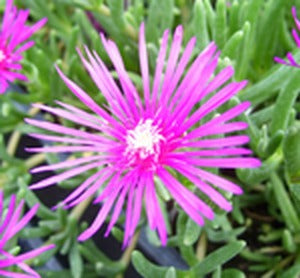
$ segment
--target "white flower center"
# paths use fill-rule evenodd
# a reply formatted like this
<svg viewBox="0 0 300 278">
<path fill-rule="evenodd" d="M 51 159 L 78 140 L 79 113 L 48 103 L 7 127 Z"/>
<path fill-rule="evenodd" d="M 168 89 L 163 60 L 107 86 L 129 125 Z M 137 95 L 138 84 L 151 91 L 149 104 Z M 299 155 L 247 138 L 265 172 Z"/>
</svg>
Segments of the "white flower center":
<svg viewBox="0 0 300 278">
<path fill-rule="evenodd" d="M 1 62 L 6 59 L 6 56 L 2 50 L 0 50 L 0 62 Z"/>
<path fill-rule="evenodd" d="M 149 119 L 143 121 L 142 119 L 134 129 L 127 132 L 126 140 L 127 146 L 125 153 L 128 154 L 139 154 L 140 158 L 143 159 L 147 158 L 149 155 L 153 155 L 158 154 L 159 150 L 159 142 L 166 139 L 160 134 L 160 130 L 156 127 L 158 126 L 153 125 L 153 120 Z"/>
</svg>

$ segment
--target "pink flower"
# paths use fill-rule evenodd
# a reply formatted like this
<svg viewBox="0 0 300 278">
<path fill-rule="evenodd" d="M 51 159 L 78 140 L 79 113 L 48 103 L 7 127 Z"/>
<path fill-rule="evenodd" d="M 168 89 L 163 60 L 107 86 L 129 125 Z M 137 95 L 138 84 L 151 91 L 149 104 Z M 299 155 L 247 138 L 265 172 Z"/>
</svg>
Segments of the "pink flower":
<svg viewBox="0 0 300 278">
<path fill-rule="evenodd" d="M 274 57 L 274 61 L 278 63 L 280 63 L 286 65 L 300 68 L 300 64 L 297 62 L 295 60 L 292 54 L 292 53 L 289 52 L 287 55 L 288 62 L 278 57 Z M 299 32 L 300 30 L 300 22 L 297 17 L 296 8 L 297 7 L 292 7 L 292 13 L 294 21 L 298 30 Z M 300 48 L 300 38 L 296 29 L 293 29 L 292 32 L 293 37 L 296 43 L 298 48 Z"/>
<path fill-rule="evenodd" d="M 34 45 L 34 41 L 29 41 L 25 42 L 31 35 L 42 27 L 46 23 L 47 19 L 45 18 L 30 27 L 25 25 L 27 19 L 29 15 L 29 10 L 18 10 L 13 4 L 13 0 L 7 0 L 0 33 L 0 94 L 4 93 L 8 86 L 8 82 L 12 82 L 16 79 L 25 81 L 28 79 L 24 75 L 18 72 L 22 69 L 20 62 L 22 59 L 21 53 Z"/>
<path fill-rule="evenodd" d="M 115 224 L 127 199 L 124 241 L 125 246 L 137 227 L 144 202 L 150 227 L 157 230 L 163 245 L 167 244 L 167 232 L 156 189 L 156 183 L 159 179 L 184 211 L 199 225 L 204 225 L 204 218 L 214 219 L 214 211 L 194 193 L 179 181 L 178 176 L 183 176 L 221 208 L 229 212 L 232 208 L 230 202 L 223 197 L 222 192 L 241 194 L 242 190 L 238 185 L 206 170 L 202 167 L 237 168 L 258 167 L 261 163 L 257 159 L 244 156 L 251 154 L 250 150 L 239 146 L 249 142 L 248 136 L 233 134 L 223 137 L 227 133 L 237 132 L 247 128 L 247 123 L 230 121 L 250 107 L 250 102 L 243 102 L 208 121 L 206 116 L 210 115 L 246 86 L 247 81 L 227 83 L 234 73 L 232 67 L 227 67 L 214 76 L 219 56 L 216 45 L 212 42 L 188 67 L 195 45 L 196 39 L 192 38 L 180 56 L 184 30 L 179 25 L 176 29 L 167 59 L 168 37 L 168 29 L 164 32 L 151 88 L 143 23 L 140 28 L 139 41 L 139 56 L 143 87 L 143 98 L 139 93 L 126 71 L 116 44 L 101 35 L 102 42 L 111 60 L 118 75 L 120 87 L 114 80 L 108 69 L 96 52 L 86 49 L 87 60 L 78 49 L 82 62 L 93 80 L 106 99 L 108 106 L 101 107 L 77 85 L 69 79 L 57 68 L 58 73 L 69 88 L 87 108 L 93 111 L 94 115 L 65 103 L 57 102 L 60 108 L 53 108 L 42 105 L 34 105 L 55 115 L 71 121 L 79 127 L 73 128 L 50 122 L 27 119 L 28 124 L 53 132 L 51 135 L 31 134 L 35 138 L 61 143 L 61 145 L 29 148 L 30 152 L 75 153 L 91 152 L 91 156 L 82 156 L 75 159 L 33 169 L 32 173 L 46 171 L 70 169 L 32 185 L 32 189 L 43 188 L 75 176 L 93 169 L 96 172 L 87 179 L 62 202 L 65 207 L 72 207 L 99 191 L 94 203 L 103 203 L 98 215 L 90 227 L 79 236 L 79 240 L 87 240 L 101 227 L 110 211 L 112 212 L 106 236 Z M 195 106 L 201 102 L 201 107 Z"/>
<path fill-rule="evenodd" d="M 14 256 L 7 252 L 5 248 L 8 241 L 14 237 L 20 230 L 24 228 L 27 224 L 34 216 L 38 209 L 38 203 L 34 206 L 20 219 L 24 204 L 24 200 L 21 201 L 16 208 L 16 196 L 12 194 L 8 207 L 7 213 L 4 215 L 4 209 L 3 194 L 4 193 L 0 192 L 0 213 L 1 217 L 0 232 L 0 277 L 25 278 L 41 277 L 40 275 L 26 264 L 24 261 L 31 259 L 38 256 L 42 253 L 54 247 L 53 244 L 41 247 L 35 250 L 31 251 L 25 253 L 20 255 Z M 23 270 L 23 273 L 18 273 L 7 270 L 4 269 L 8 267 L 16 265 Z"/>
</svg>

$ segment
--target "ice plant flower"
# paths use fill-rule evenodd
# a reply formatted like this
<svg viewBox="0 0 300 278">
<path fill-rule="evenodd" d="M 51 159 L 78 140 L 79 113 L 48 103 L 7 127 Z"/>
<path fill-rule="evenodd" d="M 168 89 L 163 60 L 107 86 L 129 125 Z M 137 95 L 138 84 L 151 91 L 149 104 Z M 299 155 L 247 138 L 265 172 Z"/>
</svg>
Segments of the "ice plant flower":
<svg viewBox="0 0 300 278">
<path fill-rule="evenodd" d="M 250 103 L 245 101 L 210 119 L 205 121 L 213 113 L 246 86 L 247 81 L 227 83 L 234 73 L 232 66 L 227 67 L 214 76 L 220 54 L 213 42 L 189 65 L 196 41 L 193 36 L 180 56 L 183 34 L 182 25 L 176 28 L 168 55 L 168 29 L 164 32 L 157 60 L 153 82 L 150 89 L 150 80 L 144 28 L 142 23 L 139 34 L 139 57 L 143 87 L 143 93 L 139 93 L 126 71 L 119 51 L 115 43 L 101 35 L 102 42 L 118 74 L 119 86 L 114 80 L 108 69 L 95 51 L 91 52 L 85 47 L 87 58 L 78 50 L 83 64 L 107 101 L 105 108 L 100 106 L 85 92 L 77 85 L 63 74 L 58 67 L 57 70 L 66 85 L 83 104 L 95 114 L 92 114 L 66 103 L 58 102 L 59 109 L 42 105 L 35 105 L 45 111 L 75 123 L 74 128 L 54 123 L 27 118 L 27 123 L 50 132 L 50 134 L 32 133 L 33 137 L 59 143 L 61 145 L 28 148 L 30 152 L 74 153 L 93 153 L 88 157 L 81 155 L 75 159 L 33 169 L 33 173 L 52 170 L 61 170 L 62 172 L 31 185 L 31 189 L 40 189 L 78 175 L 92 169 L 95 171 L 62 202 L 65 207 L 71 207 L 81 202 L 98 192 L 94 203 L 103 203 L 99 213 L 89 228 L 79 236 L 79 240 L 85 240 L 91 237 L 102 225 L 110 211 L 112 212 L 106 235 L 112 230 L 126 202 L 126 214 L 124 238 L 124 245 L 126 245 L 137 227 L 144 202 L 150 228 L 158 231 L 162 244 L 166 244 L 167 232 L 156 189 L 157 181 L 162 183 L 185 212 L 199 225 L 204 225 L 204 219 L 214 219 L 213 209 L 177 179 L 179 175 L 183 176 L 221 208 L 229 212 L 232 208 L 230 202 L 222 195 L 223 191 L 241 195 L 242 189 L 232 182 L 210 172 L 202 167 L 239 168 L 258 167 L 261 161 L 248 156 L 252 151 L 239 146 L 249 142 L 248 135 L 226 134 L 247 129 L 247 123 L 230 121 L 250 107 Z M 201 101 L 200 107 L 196 106 Z"/>
<path fill-rule="evenodd" d="M 298 48 L 300 48 L 300 38 L 298 32 L 299 30 L 300 32 L 300 22 L 298 18 L 297 19 L 296 7 L 292 7 L 292 15 L 297 28 L 297 30 L 295 29 L 292 30 L 292 35 L 295 41 Z M 295 60 L 292 54 L 292 53 L 289 52 L 287 55 L 288 62 L 278 57 L 274 57 L 274 61 L 278 63 L 280 63 L 286 65 L 300 68 L 300 64 L 296 61 Z"/>
<path fill-rule="evenodd" d="M 8 241 L 14 237 L 19 231 L 23 229 L 36 213 L 38 209 L 39 205 L 37 204 L 34 206 L 21 218 L 22 213 L 24 204 L 24 200 L 21 200 L 17 206 L 16 201 L 16 196 L 14 195 L 11 196 L 6 213 L 5 213 L 3 192 L 0 192 L 0 220 L 1 218 L 0 227 L 0 277 L 27 278 L 37 278 L 41 276 L 25 263 L 26 260 L 31 259 L 38 256 L 42 253 L 54 247 L 53 244 L 41 247 L 37 249 L 15 256 L 9 253 L 7 249 L 9 246 Z M 18 266 L 24 273 L 20 273 L 14 272 L 6 269 L 14 265 Z"/>
<path fill-rule="evenodd" d="M 8 82 L 12 82 L 17 79 L 25 81 L 27 80 L 26 76 L 18 72 L 22 69 L 22 65 L 20 63 L 22 59 L 22 53 L 34 45 L 34 41 L 27 41 L 33 33 L 38 30 L 46 23 L 47 19 L 45 18 L 39 21 L 32 26 L 25 25 L 29 15 L 29 10 L 18 10 L 13 4 L 13 0 L 7 0 L 3 17 L 2 24 L 0 31 L 0 94 L 4 93 L 8 86 Z"/>
</svg>

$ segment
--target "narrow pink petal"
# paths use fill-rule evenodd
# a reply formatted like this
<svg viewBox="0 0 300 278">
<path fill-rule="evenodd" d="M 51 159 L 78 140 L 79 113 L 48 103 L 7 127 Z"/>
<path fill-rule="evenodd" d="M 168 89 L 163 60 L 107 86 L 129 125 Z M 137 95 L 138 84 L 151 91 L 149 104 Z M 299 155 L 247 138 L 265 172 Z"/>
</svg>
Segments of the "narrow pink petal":
<svg viewBox="0 0 300 278">
<path fill-rule="evenodd" d="M 2 26 L 2 30 L 8 29 L 7 28 L 7 26 L 9 21 L 9 17 L 13 16 L 12 8 L 13 4 L 13 0 L 7 0 L 6 2 L 4 14 L 3 19 Z"/>
<path fill-rule="evenodd" d="M 22 217 L 20 221 L 16 223 L 6 235 L 6 241 L 8 241 L 10 239 L 22 229 L 26 226 L 29 221 L 34 217 L 39 207 L 39 204 L 36 204 Z"/>
<path fill-rule="evenodd" d="M 13 50 L 16 46 L 17 45 L 23 41 L 22 38 L 22 31 L 26 30 L 28 27 L 26 29 L 25 24 L 27 19 L 29 15 L 29 10 L 19 10 L 18 14 L 14 22 L 14 24 L 12 29 L 20 31 L 18 32 L 13 31 L 8 45 L 8 49 L 9 51 L 13 51 Z M 27 39 L 28 37 L 24 38 Z"/>
<path fill-rule="evenodd" d="M 55 132 L 73 136 L 75 137 L 79 137 L 84 138 L 90 140 L 94 140 L 99 142 L 103 142 L 103 137 L 99 135 L 94 134 L 87 132 L 72 128 L 70 128 L 57 124 L 44 121 L 40 121 L 32 119 L 25 119 L 25 122 L 31 125 L 44 129 Z"/>
<path fill-rule="evenodd" d="M 170 156 L 174 155 L 176 157 L 177 154 L 183 155 L 191 157 L 198 156 L 196 157 L 211 156 L 226 156 L 243 155 L 247 155 L 252 154 L 252 151 L 248 149 L 242 148 L 223 148 L 221 149 L 205 150 L 191 151 L 173 152 L 174 153 Z"/>
<path fill-rule="evenodd" d="M 179 131 L 186 130 L 212 111 L 216 109 L 229 100 L 232 96 L 236 94 L 246 86 L 247 82 L 248 81 L 241 81 L 243 82 L 235 83 L 231 83 L 226 86 L 217 93 L 206 102 L 190 117 L 186 123 L 182 125 L 182 129 Z"/>
<path fill-rule="evenodd" d="M 190 97 L 191 96 L 186 94 L 186 91 L 190 91 L 190 88 L 193 88 L 198 82 L 202 72 L 212 58 L 216 50 L 216 46 L 214 42 L 212 42 L 206 47 L 194 61 L 190 68 L 177 89 L 171 102 L 171 109 L 177 103 L 179 99 L 184 98 Z"/>
<path fill-rule="evenodd" d="M 295 60 L 292 54 L 290 52 L 289 54 L 288 52 L 287 57 L 289 61 L 291 66 L 298 67 L 300 67 L 300 66 Z"/>
<path fill-rule="evenodd" d="M 155 191 L 155 187 L 153 177 L 154 179 L 153 174 L 149 173 L 146 173 L 145 178 L 145 191 L 144 200 L 146 204 L 146 211 L 149 222 L 150 228 L 153 229 L 157 228 L 159 236 L 163 246 L 165 246 L 167 242 L 167 230 L 164 217 L 163 216 Z"/>
<path fill-rule="evenodd" d="M 290 65 L 290 64 L 281 58 L 279 57 L 274 57 L 274 61 L 278 63 L 286 65 Z"/>
<path fill-rule="evenodd" d="M 96 145 L 98 146 L 59 146 L 39 147 L 34 147 L 26 148 L 25 150 L 29 152 L 36 152 L 55 153 L 62 153 L 67 152 L 65 153 L 72 152 L 102 152 L 107 151 L 107 148 L 108 147 Z"/>
<path fill-rule="evenodd" d="M 164 93 L 166 99 L 169 100 L 176 87 L 177 86 L 180 79 L 181 78 L 186 67 L 193 52 L 196 42 L 196 38 L 194 37 L 190 39 L 190 40 L 185 48 L 181 58 L 179 62 L 175 72 L 172 78 L 172 79 L 163 93 Z"/>
<path fill-rule="evenodd" d="M 201 71 L 193 76 L 190 84 L 187 84 L 187 88 L 184 88 L 184 93 L 182 97 L 178 102 L 175 108 L 172 112 L 172 116 L 169 121 L 171 122 L 175 120 L 179 122 L 183 122 L 191 112 L 196 104 L 202 99 L 207 92 L 208 91 L 204 90 L 205 87 L 209 81 L 210 78 L 215 71 L 218 64 L 219 53 L 216 53 L 215 57 L 213 57 L 211 62 L 204 65 L 204 66 L 200 67 Z M 199 71 L 199 69 L 196 70 Z"/>
<path fill-rule="evenodd" d="M 169 86 L 175 69 L 181 48 L 182 41 L 183 37 L 183 28 L 180 24 L 176 29 L 173 36 L 173 40 L 171 44 L 171 47 L 169 56 L 166 68 L 166 72 L 164 77 L 164 81 L 162 87 L 162 92 L 160 102 L 163 107 L 165 106 L 169 96 L 171 96 L 165 92 L 168 86 Z"/>
<path fill-rule="evenodd" d="M 98 161 L 103 159 L 103 155 L 100 155 L 96 156 L 91 156 L 74 159 L 70 160 L 66 160 L 66 161 L 53 164 L 50 165 L 42 166 L 31 169 L 30 173 L 37 173 L 47 171 L 52 171 L 60 169 L 73 167 L 82 164 L 93 161 L 98 160 Z"/>
<path fill-rule="evenodd" d="M 34 270 L 29 266 L 25 263 L 22 262 L 18 263 L 16 265 L 25 272 L 33 276 L 30 277 L 40 278 L 40 275 Z"/>
<path fill-rule="evenodd" d="M 119 88 L 116 84 L 108 69 L 104 63 L 95 51 L 93 51 L 93 53 L 95 57 L 101 68 L 104 81 L 105 81 L 107 87 L 112 91 L 113 91 L 118 103 L 124 112 L 128 117 L 137 118 L 138 118 L 137 110 L 131 108 L 136 106 L 136 105 L 132 99 L 125 98 L 123 92 L 122 94 Z"/>
<path fill-rule="evenodd" d="M 0 244 L 1 248 L 2 248 L 11 236 L 15 234 L 15 232 L 14 228 L 16 225 L 21 215 L 24 204 L 25 203 L 24 200 L 21 200 L 17 207 L 14 211 L 12 215 L 9 220 L 7 227 L 6 227 L 4 232 L 0 241 Z M 1 264 L 0 262 L 0 266 L 1 268 Z"/>
<path fill-rule="evenodd" d="M 152 105 L 150 105 L 154 108 L 152 112 L 153 114 L 155 110 L 157 105 L 158 98 L 158 94 L 160 87 L 162 75 L 166 54 L 167 49 L 168 41 L 169 30 L 165 30 L 163 35 L 161 44 L 158 56 L 156 62 L 156 66 L 153 84 L 152 93 Z"/>
<path fill-rule="evenodd" d="M 42 253 L 47 251 L 55 247 L 54 243 L 49 245 L 43 246 L 36 249 L 14 257 L 14 263 L 20 262 L 31 259 L 38 256 Z"/>
<path fill-rule="evenodd" d="M 141 72 L 143 81 L 144 99 L 146 114 L 148 110 L 149 112 L 150 106 L 150 91 L 149 74 L 148 61 L 146 45 L 145 36 L 145 29 L 144 24 L 143 22 L 140 26 L 139 37 L 139 57 Z"/>
<path fill-rule="evenodd" d="M 122 247 L 123 249 L 127 246 L 129 241 L 131 237 L 130 235 L 131 233 L 131 229 L 133 226 L 133 200 L 135 188 L 135 185 L 132 185 L 129 189 L 128 197 L 127 202 L 126 217 L 125 221 L 124 236 Z"/>
<path fill-rule="evenodd" d="M 81 184 L 70 194 L 62 201 L 62 204 L 65 206 L 74 199 L 75 199 L 83 192 L 100 177 L 103 173 L 103 171 L 99 171 L 92 175 Z M 60 205 L 59 203 L 58 205 L 54 207 L 54 209 L 58 208 Z"/>
<path fill-rule="evenodd" d="M 122 170 L 117 171 L 119 172 L 115 172 L 112 178 L 107 184 L 101 193 L 97 196 L 93 202 L 95 204 L 99 203 L 103 201 L 111 195 L 114 190 L 115 186 L 121 182 L 121 180 L 128 180 L 128 176 L 131 176 L 131 172 L 129 172 L 121 179 L 120 180 L 121 173 L 122 175 Z"/>
<path fill-rule="evenodd" d="M 22 69 L 22 65 L 20 64 L 12 64 L 12 63 L 8 65 L 7 64 L 7 68 L 10 70 L 21 70 Z"/>
<path fill-rule="evenodd" d="M 132 185 L 130 180 L 125 180 L 123 177 L 122 181 L 124 181 L 125 186 L 124 186 L 120 195 L 118 199 L 114 208 L 112 216 L 106 231 L 105 233 L 105 237 L 107 237 L 109 234 L 111 230 L 117 221 L 122 209 L 125 199 L 125 198 L 130 187 Z"/>
<path fill-rule="evenodd" d="M 293 18 L 298 30 L 300 30 L 300 22 L 297 17 L 296 7 L 294 5 L 291 10 Z"/>
<path fill-rule="evenodd" d="M 207 218 L 212 219 L 214 218 L 214 214 L 212 209 L 206 204 L 187 189 L 181 184 L 170 174 L 161 167 L 158 171 L 158 175 L 172 195 L 175 199 L 180 205 L 189 215 L 194 221 L 200 225 L 204 224 L 203 218 L 200 216 L 199 212 Z"/>
<path fill-rule="evenodd" d="M 33 278 L 32 275 L 25 274 L 12 272 L 11 271 L 3 270 L 0 269 L 0 275 L 3 275 L 3 277 L 16 278 Z"/>
<path fill-rule="evenodd" d="M 242 194 L 242 189 L 237 185 L 228 180 L 225 179 L 218 175 L 216 175 L 210 172 L 203 170 L 200 168 L 193 167 L 192 164 L 186 162 L 181 160 L 177 160 L 173 159 L 168 161 L 168 165 L 171 167 L 179 167 L 188 171 L 199 177 L 199 178 L 204 180 L 219 188 L 232 193 L 235 194 Z"/>
<path fill-rule="evenodd" d="M 103 125 L 107 123 L 102 119 L 103 118 L 98 117 L 86 112 L 83 110 L 73 106 L 74 105 L 69 105 L 69 104 L 58 101 L 55 101 L 56 103 L 62 107 L 87 120 L 96 124 L 100 124 Z"/>
<path fill-rule="evenodd" d="M 121 56 L 117 47 L 115 43 L 109 40 L 107 41 L 103 34 L 100 34 L 104 47 L 112 62 L 118 74 L 121 85 L 126 96 L 131 104 L 131 107 L 134 112 L 134 116 L 135 115 L 139 116 L 142 110 L 142 103 L 137 91 L 134 85 L 130 79 L 125 69 Z"/>
<path fill-rule="evenodd" d="M 86 46 L 85 48 L 86 52 L 90 61 L 90 63 L 84 58 L 80 50 L 78 48 L 77 51 L 83 64 L 88 71 L 91 77 L 103 95 L 106 99 L 110 107 L 110 112 L 111 110 L 112 114 L 119 118 L 120 121 L 124 122 L 125 120 L 123 113 L 120 110 L 118 103 L 115 98 L 115 92 L 113 91 L 108 87 L 104 78 L 104 74 L 102 72 L 101 68 L 98 64 L 93 56 L 90 52 Z"/>
<path fill-rule="evenodd" d="M 1 71 L 1 73 L 2 77 L 6 79 L 11 82 L 12 82 L 16 79 L 22 80 L 23 81 L 27 81 L 27 77 L 26 76 L 22 74 L 17 72 L 5 71 Z"/>
<path fill-rule="evenodd" d="M 235 158 L 198 158 L 188 157 L 183 154 L 177 154 L 172 157 L 180 158 L 188 162 L 192 163 L 196 166 L 206 167 L 221 168 L 253 168 L 260 167 L 261 163 L 258 159 L 254 158 L 248 158 L 243 157 Z"/>
<path fill-rule="evenodd" d="M 20 54 L 20 53 L 25 51 L 32 47 L 33 46 L 35 42 L 34 41 L 31 41 L 27 42 L 17 49 L 17 51 L 13 54 Z"/>
<path fill-rule="evenodd" d="M 292 31 L 292 35 L 296 43 L 298 48 L 300 47 L 300 38 L 296 30 L 294 28 Z"/>
<path fill-rule="evenodd" d="M 31 25 L 32 33 L 33 33 L 40 29 L 41 28 L 46 24 L 48 20 L 47 18 L 44 18 L 42 19 L 36 23 L 32 26 Z"/>
<path fill-rule="evenodd" d="M 92 163 L 79 167 L 69 170 L 57 175 L 52 176 L 34 184 L 30 185 L 30 189 L 38 189 L 46 187 L 53 184 L 58 183 L 62 181 L 78 175 L 91 169 L 93 169 L 101 166 L 105 164 L 104 160 L 100 162 L 96 162 Z"/>
<path fill-rule="evenodd" d="M 210 126 L 222 124 L 232 119 L 233 119 L 241 114 L 250 107 L 251 103 L 247 101 L 245 101 L 228 110 L 220 115 L 219 115 L 216 117 L 215 117 L 200 127 L 204 129 Z"/>
<path fill-rule="evenodd" d="M 108 214 L 111 209 L 113 204 L 117 197 L 122 186 L 119 184 L 120 185 L 116 186 L 114 191 L 111 195 L 109 199 L 104 203 L 97 216 L 92 223 L 89 228 L 79 235 L 78 240 L 80 241 L 84 241 L 86 240 L 95 234 L 100 228 L 104 222 Z"/>
<path fill-rule="evenodd" d="M 148 219 L 149 225 L 151 229 L 155 229 L 156 225 L 156 221 L 155 216 L 156 218 L 155 201 L 153 195 L 154 189 L 153 191 L 154 184 L 151 178 L 154 178 L 152 177 L 147 179 L 146 180 L 145 182 L 147 183 L 145 187 L 144 200 L 146 208 L 146 212 Z"/>
<path fill-rule="evenodd" d="M 81 117 L 76 114 L 65 111 L 62 109 L 49 107 L 41 104 L 33 104 L 33 107 L 36 107 L 40 109 L 48 112 L 53 114 L 71 121 L 78 124 L 94 129 L 98 131 L 103 131 L 103 128 L 105 131 L 105 127 L 103 127 L 103 124 L 99 125 L 89 121 L 84 118 Z"/>
<path fill-rule="evenodd" d="M 46 24 L 48 19 L 46 18 L 44 18 L 42 19 L 34 24 L 34 25 L 30 27 L 27 34 L 23 34 L 23 38 L 21 39 L 25 40 L 25 37 L 29 37 L 30 36 L 34 33 L 40 29 Z"/>
<path fill-rule="evenodd" d="M 0 77 L 0 94 L 6 93 L 5 92 L 7 89 L 9 85 L 6 80 Z"/>
<path fill-rule="evenodd" d="M 202 125 L 198 128 L 193 130 L 184 137 L 186 140 L 207 136 L 219 134 L 223 134 L 242 130 L 248 128 L 248 124 L 244 122 L 235 122 L 231 123 L 214 126 L 210 126 L 206 128 L 202 128 Z"/>
<path fill-rule="evenodd" d="M 217 89 L 221 86 L 233 76 L 234 72 L 234 71 L 233 67 L 229 66 L 225 68 L 221 70 L 222 71 L 218 73 L 208 85 L 205 89 L 205 93 L 203 94 L 203 98 L 204 97 L 210 93 Z"/>
<path fill-rule="evenodd" d="M 68 87 L 75 95 L 80 100 L 88 107 L 97 114 L 113 125 L 119 130 L 122 131 L 123 129 L 119 122 L 118 122 L 99 106 L 95 103 L 93 99 L 89 96 L 76 84 L 65 76 L 60 69 L 56 66 L 56 70 L 57 70 L 60 76 Z"/>
<path fill-rule="evenodd" d="M 3 221 L 2 217 L 4 216 L 3 213 L 3 200 L 4 196 L 3 191 L 0 191 L 0 223 L 4 222 Z"/>
<path fill-rule="evenodd" d="M 98 179 L 82 194 L 74 200 L 67 205 L 68 208 L 72 207 L 80 203 L 85 200 L 91 196 L 99 190 L 105 183 L 107 181 L 110 179 L 114 171 L 110 169 L 106 170 L 108 171 L 102 171 L 104 172 L 102 176 Z"/>
<path fill-rule="evenodd" d="M 129 236 L 133 236 L 136 228 L 138 224 L 140 218 L 142 207 L 142 201 L 145 185 L 144 183 L 139 182 L 136 187 L 135 192 L 135 196 L 133 210 L 132 222 L 131 229 Z"/>
<path fill-rule="evenodd" d="M 82 145 L 100 145 L 103 144 L 98 141 L 89 140 L 85 139 L 80 139 L 67 137 L 63 136 L 47 135 L 35 133 L 30 133 L 28 135 L 37 139 L 48 141 L 51 141 L 63 143 L 77 144 Z M 105 138 L 103 138 L 103 141 L 112 142 L 111 140 L 105 140 Z"/>
<path fill-rule="evenodd" d="M 193 183 L 195 184 L 198 189 L 199 189 L 205 194 L 215 203 L 221 208 L 227 211 L 231 211 L 232 210 L 232 206 L 219 192 L 202 181 L 194 175 L 194 173 L 189 171 L 185 168 L 178 165 L 174 169 L 186 177 Z"/>
<path fill-rule="evenodd" d="M 184 146 L 195 148 L 220 148 L 233 146 L 242 145 L 247 143 L 251 140 L 248 136 L 244 135 L 237 135 L 235 136 L 230 136 L 223 138 L 204 139 L 197 141 L 191 141 L 185 142 L 181 145 Z"/>
<path fill-rule="evenodd" d="M 14 212 L 14 210 L 16 202 L 16 196 L 14 195 L 12 195 L 10 199 L 10 200 L 7 213 L 4 220 L 1 225 L 0 229 L 0 233 L 1 235 L 6 228 L 7 228 L 8 224 L 9 223 Z"/>
</svg>

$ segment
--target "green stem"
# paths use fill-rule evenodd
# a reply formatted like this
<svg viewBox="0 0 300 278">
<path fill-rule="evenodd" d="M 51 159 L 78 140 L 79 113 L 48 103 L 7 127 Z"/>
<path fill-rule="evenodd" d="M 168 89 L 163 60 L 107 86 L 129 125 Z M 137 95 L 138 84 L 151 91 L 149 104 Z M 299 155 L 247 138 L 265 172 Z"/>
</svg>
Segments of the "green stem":
<svg viewBox="0 0 300 278">
<path fill-rule="evenodd" d="M 270 254 L 279 253 L 284 251 L 284 248 L 280 246 L 268 246 L 270 247 L 265 247 L 260 249 L 259 251 L 262 253 L 266 254 Z"/>
<path fill-rule="evenodd" d="M 42 163 L 46 160 L 46 156 L 45 153 L 40 153 L 35 155 L 34 155 L 29 158 L 26 161 L 25 159 L 25 164 L 27 169 L 30 169 L 41 164 Z"/>
<path fill-rule="evenodd" d="M 130 244 L 126 249 L 119 261 L 124 265 L 124 269 L 126 269 L 129 264 L 131 259 L 131 255 L 135 248 L 138 241 L 140 235 L 140 231 L 137 231 L 133 237 Z M 123 278 L 123 273 L 121 273 L 117 275 L 116 278 Z"/>
<path fill-rule="evenodd" d="M 283 183 L 279 177 L 278 177 L 277 173 L 273 172 L 271 175 L 271 179 L 272 185 L 278 205 L 280 209 L 287 226 L 288 226 L 291 231 L 299 231 L 300 229 L 300 222 L 297 216 L 296 210 L 295 209 L 285 188 Z"/>
<path fill-rule="evenodd" d="M 294 258 L 294 255 L 292 255 L 288 257 L 283 260 L 272 269 L 263 275 L 262 278 L 269 278 L 273 277 L 275 273 L 279 270 L 284 268 L 286 266 L 291 263 Z"/>
<path fill-rule="evenodd" d="M 11 156 L 14 156 L 15 153 L 21 137 L 21 133 L 19 131 L 15 130 L 10 137 L 9 140 L 7 147 L 7 154 Z"/>
<path fill-rule="evenodd" d="M 95 196 L 91 196 L 86 199 L 78 204 L 70 213 L 70 217 L 79 220 L 81 218 L 87 208 L 90 204 L 94 197 Z"/>
<path fill-rule="evenodd" d="M 130 24 L 126 23 L 124 30 L 125 34 L 132 38 L 133 40 L 137 41 L 138 39 L 138 34 L 137 32 Z M 96 9 L 98 13 L 104 16 L 109 17 L 111 16 L 111 12 L 109 8 L 104 4 L 102 4 Z M 93 9 L 92 12 L 94 11 Z"/>
<path fill-rule="evenodd" d="M 207 249 L 207 240 L 205 232 L 202 232 L 199 240 L 197 244 L 196 251 L 196 256 L 199 261 L 202 261 L 204 259 Z"/>
<path fill-rule="evenodd" d="M 105 5 L 103 4 L 102 3 L 98 9 L 98 11 L 99 13 L 108 17 L 112 15 L 111 14 L 110 9 Z"/>
<path fill-rule="evenodd" d="M 14 155 L 17 149 L 21 136 L 21 132 L 17 130 L 15 130 L 12 134 L 8 142 L 7 149 L 7 154 L 11 156 L 15 156 Z M 31 116 L 35 116 L 40 110 L 39 108 L 33 107 L 28 111 L 28 115 Z"/>
</svg>

